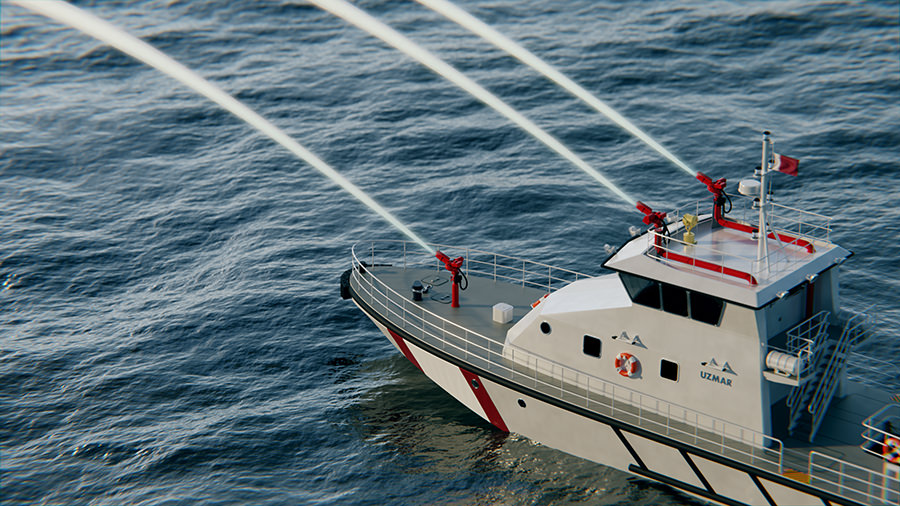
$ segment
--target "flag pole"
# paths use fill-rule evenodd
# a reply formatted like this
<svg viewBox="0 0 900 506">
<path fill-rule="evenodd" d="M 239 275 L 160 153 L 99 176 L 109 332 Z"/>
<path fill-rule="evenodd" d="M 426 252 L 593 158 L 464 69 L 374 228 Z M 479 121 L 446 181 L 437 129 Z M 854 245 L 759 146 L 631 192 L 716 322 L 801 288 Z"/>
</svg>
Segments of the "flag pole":
<svg viewBox="0 0 900 506">
<path fill-rule="evenodd" d="M 769 164 L 771 140 L 769 131 L 763 131 L 762 156 L 762 161 L 760 167 L 759 223 L 757 261 L 761 272 L 765 266 L 765 272 L 768 272 L 769 264 L 768 258 L 767 243 L 766 207 L 767 203 L 766 177 L 769 170 Z"/>
</svg>

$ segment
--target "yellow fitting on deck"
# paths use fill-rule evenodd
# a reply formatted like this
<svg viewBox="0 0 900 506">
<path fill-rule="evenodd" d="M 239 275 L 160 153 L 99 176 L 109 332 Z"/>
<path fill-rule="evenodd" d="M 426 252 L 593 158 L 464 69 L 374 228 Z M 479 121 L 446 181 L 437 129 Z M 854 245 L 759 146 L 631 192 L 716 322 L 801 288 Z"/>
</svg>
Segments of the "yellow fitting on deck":
<svg viewBox="0 0 900 506">
<path fill-rule="evenodd" d="M 696 244 L 695 237 L 691 230 L 697 226 L 698 220 L 697 216 L 688 214 L 684 214 L 682 220 L 683 223 L 686 230 L 683 235 L 683 239 L 685 243 L 690 244 Z"/>
</svg>

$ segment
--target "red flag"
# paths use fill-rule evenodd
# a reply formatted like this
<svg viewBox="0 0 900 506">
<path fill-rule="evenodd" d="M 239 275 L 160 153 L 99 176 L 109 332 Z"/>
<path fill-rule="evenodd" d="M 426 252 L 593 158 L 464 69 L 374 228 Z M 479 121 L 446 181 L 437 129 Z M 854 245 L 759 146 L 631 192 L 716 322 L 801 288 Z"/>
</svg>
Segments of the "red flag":
<svg viewBox="0 0 900 506">
<path fill-rule="evenodd" d="M 792 176 L 797 176 L 798 172 L 799 160 L 774 153 L 774 162 L 773 169 Z"/>
</svg>

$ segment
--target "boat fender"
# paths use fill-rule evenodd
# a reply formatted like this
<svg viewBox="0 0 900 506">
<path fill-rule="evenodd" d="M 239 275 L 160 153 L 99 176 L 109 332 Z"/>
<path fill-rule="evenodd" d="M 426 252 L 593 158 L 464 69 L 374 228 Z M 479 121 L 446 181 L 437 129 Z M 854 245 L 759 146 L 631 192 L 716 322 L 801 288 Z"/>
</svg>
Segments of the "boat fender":
<svg viewBox="0 0 900 506">
<path fill-rule="evenodd" d="M 884 460 L 892 464 L 900 464 L 900 439 L 893 437 L 886 437 L 883 449 Z"/>
<path fill-rule="evenodd" d="M 615 359 L 615 367 L 618 373 L 624 377 L 631 377 L 635 375 L 639 369 L 640 363 L 636 357 L 626 352 L 622 352 L 617 355 Z"/>
<path fill-rule="evenodd" d="M 340 294 L 342 299 L 346 300 L 351 298 L 350 289 L 350 278 L 352 269 L 348 269 L 342 273 L 340 280 Z"/>
</svg>

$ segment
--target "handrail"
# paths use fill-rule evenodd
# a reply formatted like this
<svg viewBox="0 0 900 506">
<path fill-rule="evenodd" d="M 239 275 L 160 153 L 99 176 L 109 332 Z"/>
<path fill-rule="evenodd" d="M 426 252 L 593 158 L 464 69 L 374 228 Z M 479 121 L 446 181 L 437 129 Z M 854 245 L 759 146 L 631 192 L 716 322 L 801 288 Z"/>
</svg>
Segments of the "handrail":
<svg viewBox="0 0 900 506">
<path fill-rule="evenodd" d="M 495 280 L 502 280 L 519 283 L 525 286 L 544 288 L 549 292 L 554 291 L 553 283 L 558 282 L 563 286 L 575 280 L 595 277 L 583 273 L 521 258 L 465 247 L 441 244 L 428 244 L 432 248 L 442 251 L 451 256 L 461 255 L 465 258 L 464 267 L 466 274 L 473 273 L 482 274 Z M 402 240 L 372 240 L 370 244 L 373 252 L 375 243 L 402 246 L 404 267 L 408 264 L 408 256 L 413 254 L 405 248 L 411 242 Z M 420 260 L 415 264 L 424 266 L 433 265 L 439 272 L 443 265 L 434 257 L 423 254 L 419 255 L 419 249 L 413 249 Z M 480 255 L 493 259 L 490 261 L 480 259 L 472 255 Z M 505 274 L 497 269 L 505 269 L 513 274 Z M 503 260 L 515 265 L 505 265 L 499 261 Z M 487 270 L 482 270 L 485 266 L 491 268 Z"/>
<path fill-rule="evenodd" d="M 870 469 L 827 455 L 811 450 L 809 458 L 809 467 L 810 485 L 818 486 L 824 489 L 830 489 L 842 496 L 852 500 L 867 504 L 879 503 L 900 504 L 900 481 L 895 477 L 891 477 L 882 472 Z"/>
<path fill-rule="evenodd" d="M 828 216 L 783 205 L 767 200 L 767 215 L 770 221 L 769 231 L 788 234 L 805 240 L 810 243 L 817 241 L 833 244 L 830 239 L 832 218 Z M 714 207 L 712 199 L 700 199 L 700 200 L 683 205 L 667 213 L 675 221 L 679 221 L 684 212 L 693 211 L 696 216 L 707 215 L 714 216 Z M 742 220 L 751 223 L 758 220 L 756 215 L 757 211 L 748 205 L 741 209 L 733 210 Z M 745 196 L 728 194 L 734 201 L 751 203 L 753 199 Z M 788 226 L 779 226 L 779 222 L 786 222 Z"/>
<path fill-rule="evenodd" d="M 809 347 L 813 352 L 820 343 L 820 337 L 827 333 L 828 319 L 830 315 L 830 311 L 822 310 L 806 320 L 796 325 L 786 332 L 787 340 L 786 344 L 788 351 L 792 352 L 800 348 Z"/>
<path fill-rule="evenodd" d="M 809 441 L 813 440 L 824 418 L 825 413 L 838 385 L 840 376 L 845 366 L 848 353 L 852 347 L 866 331 L 864 326 L 869 317 L 864 313 L 856 313 L 847 321 L 837 346 L 830 358 L 821 379 L 814 392 L 808 410 L 812 415 L 812 427 L 810 432 Z"/>
<path fill-rule="evenodd" d="M 779 257 L 779 253 L 786 251 L 788 247 L 795 247 L 800 245 L 795 243 L 781 243 L 780 247 L 768 250 L 768 254 L 761 260 L 754 257 L 747 257 L 724 251 L 707 245 L 688 243 L 671 235 L 665 235 L 650 227 L 647 231 L 648 245 L 645 255 L 652 251 L 665 262 L 676 262 L 718 273 L 723 277 L 728 276 L 741 279 L 747 282 L 752 286 L 758 285 L 759 281 L 774 276 L 790 269 L 797 261 L 786 255 Z M 697 258 L 699 252 L 719 259 L 718 261 L 708 260 Z M 680 253 L 669 245 L 673 243 L 681 248 L 686 253 L 691 251 L 693 256 Z M 668 225 L 671 232 L 673 225 Z M 675 231 L 680 228 L 675 224 Z M 764 269 L 760 267 L 765 265 L 769 266 Z"/>
<path fill-rule="evenodd" d="M 860 446 L 862 450 L 882 459 L 884 455 L 884 445 L 889 438 L 900 439 L 900 422 L 895 429 L 890 421 L 900 421 L 900 404 L 894 403 L 886 405 L 862 421 L 862 425 L 865 429 L 861 434 L 864 441 Z"/>
<path fill-rule="evenodd" d="M 597 412 L 635 419 L 642 428 L 731 455 L 740 454 L 753 465 L 769 465 L 774 471 L 781 472 L 783 463 L 783 446 L 780 440 L 750 429 L 614 384 L 535 355 L 509 348 L 510 356 L 506 357 L 504 353 L 507 349 L 504 345 L 463 327 L 417 305 L 408 302 L 406 297 L 400 294 L 373 275 L 364 276 L 356 245 L 352 249 L 353 276 L 361 290 L 363 298 L 374 308 L 379 305 L 386 318 L 429 343 L 468 362 L 485 368 L 506 378 L 569 402 L 574 398 L 586 408 Z M 524 358 L 527 363 L 534 362 L 534 367 L 529 366 L 526 373 L 514 366 L 523 364 L 516 358 Z M 371 244 L 371 260 L 375 263 L 374 240 Z M 467 255 L 477 250 L 468 249 Z M 404 266 L 409 263 L 404 255 Z M 574 271 L 561 270 L 577 275 Z M 682 425 L 694 430 L 685 430 Z M 714 439 L 704 433 L 714 435 Z"/>
<path fill-rule="evenodd" d="M 726 266 L 724 260 L 725 256 L 735 256 L 720 251 L 714 248 L 693 244 L 671 237 L 665 236 L 651 228 L 648 232 L 651 242 L 657 254 L 666 259 L 686 264 L 690 266 L 717 272 L 725 276 L 731 276 L 743 279 L 753 286 L 758 284 L 757 279 L 748 272 L 743 271 Z M 675 242 L 684 246 L 707 252 L 717 253 L 722 255 L 723 259 L 721 263 L 712 262 L 681 254 L 662 244 L 669 241 Z"/>
</svg>

